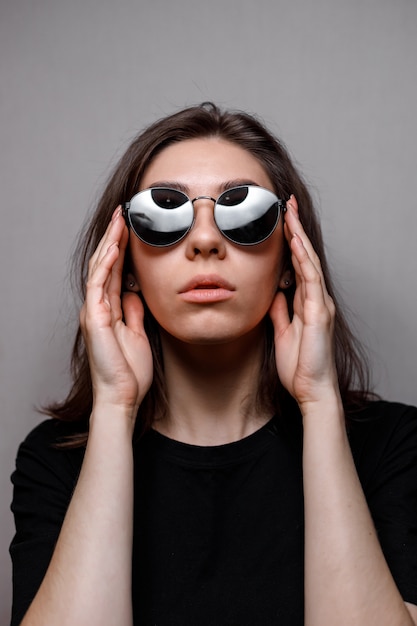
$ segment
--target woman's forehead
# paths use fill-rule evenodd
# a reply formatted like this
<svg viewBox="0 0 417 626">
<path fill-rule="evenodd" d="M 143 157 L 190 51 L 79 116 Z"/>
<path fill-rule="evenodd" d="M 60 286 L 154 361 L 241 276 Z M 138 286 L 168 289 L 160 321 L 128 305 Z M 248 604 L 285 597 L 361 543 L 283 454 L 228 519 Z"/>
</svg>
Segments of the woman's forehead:
<svg viewBox="0 0 417 626">
<path fill-rule="evenodd" d="M 192 188 L 206 184 L 212 186 L 222 186 L 229 181 L 234 180 L 251 182 L 267 188 L 272 187 L 271 181 L 264 168 L 256 157 L 242 147 L 236 144 L 218 137 L 189 139 L 169 145 L 157 154 L 145 170 L 140 185 L 142 189 L 162 183 L 174 182 Z"/>
</svg>

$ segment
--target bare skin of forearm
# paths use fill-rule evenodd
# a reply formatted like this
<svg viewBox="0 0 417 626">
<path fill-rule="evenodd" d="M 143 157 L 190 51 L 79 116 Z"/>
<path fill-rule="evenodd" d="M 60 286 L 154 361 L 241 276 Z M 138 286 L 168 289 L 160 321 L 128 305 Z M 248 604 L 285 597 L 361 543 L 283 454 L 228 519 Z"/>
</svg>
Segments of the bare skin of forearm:
<svg viewBox="0 0 417 626">
<path fill-rule="evenodd" d="M 353 461 L 345 429 L 342 409 L 337 399 L 327 404 L 303 409 L 304 433 L 303 469 L 304 473 L 305 528 L 305 626 L 411 626 L 415 624 L 397 589 L 383 555 Z"/>
<path fill-rule="evenodd" d="M 40 588 L 23 621 L 21 626 L 42 626 L 55 624 L 76 626 L 132 626 L 131 585 L 131 570 L 133 507 L 133 476 L 132 423 L 126 413 L 113 407 L 93 411 L 90 422 L 90 433 L 82 468 L 50 565 Z"/>
</svg>

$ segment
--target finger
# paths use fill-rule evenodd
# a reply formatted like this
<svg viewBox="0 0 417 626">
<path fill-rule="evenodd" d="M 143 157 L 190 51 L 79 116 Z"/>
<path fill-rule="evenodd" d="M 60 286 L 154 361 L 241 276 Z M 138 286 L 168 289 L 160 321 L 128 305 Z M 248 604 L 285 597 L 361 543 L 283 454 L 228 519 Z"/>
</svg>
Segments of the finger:
<svg viewBox="0 0 417 626">
<path fill-rule="evenodd" d="M 90 260 L 87 281 L 86 304 L 89 305 L 105 303 L 109 311 L 112 309 L 111 296 L 115 289 L 117 289 L 119 298 L 121 287 L 121 276 L 124 258 L 124 251 L 126 247 L 128 235 L 126 226 L 119 209 L 117 209 L 114 214 L 112 220 L 107 229 L 95 252 Z M 118 309 L 119 318 L 121 316 L 120 303 Z M 108 290 L 112 286 L 111 291 Z"/>
<path fill-rule="evenodd" d="M 101 238 L 97 247 L 97 251 L 100 252 L 108 237 L 110 231 L 112 226 L 113 222 L 115 222 L 120 212 L 120 206 L 117 206 L 113 212 L 111 219 L 108 224 L 103 236 Z"/>
<path fill-rule="evenodd" d="M 120 239 L 122 235 L 125 224 L 125 222 L 121 214 L 121 208 L 119 205 L 113 214 L 112 219 L 109 223 L 107 228 L 96 249 L 89 262 L 89 273 L 93 272 L 95 268 L 102 260 L 106 254 L 108 249 L 115 243 L 120 244 Z"/>
<path fill-rule="evenodd" d="M 303 284 L 303 273 L 299 261 L 299 259 L 292 249 L 293 242 L 292 241 L 295 236 L 298 236 L 302 242 L 310 257 L 315 253 L 309 240 L 299 219 L 298 210 L 298 204 L 294 195 L 290 195 L 290 199 L 287 203 L 287 209 L 285 217 L 284 230 L 285 235 L 292 254 L 292 263 L 294 268 L 297 287 Z M 312 260 L 317 269 L 321 273 L 321 266 L 317 255 L 315 255 L 317 258 Z M 303 290 L 303 297 L 305 296 L 304 289 Z"/>
<path fill-rule="evenodd" d="M 111 304 L 108 293 L 107 286 L 112 268 L 119 255 L 119 248 L 117 243 L 113 243 L 107 250 L 101 261 L 96 267 L 94 271 L 89 275 L 86 287 L 86 295 L 84 307 L 84 320 L 86 323 L 90 321 L 94 322 L 97 321 L 99 325 L 108 325 L 111 318 Z"/>
<path fill-rule="evenodd" d="M 296 279 L 298 282 L 298 286 L 301 286 L 303 295 L 304 304 L 307 300 L 320 306 L 326 306 L 327 295 L 322 274 L 317 268 L 315 264 L 312 260 L 301 238 L 296 234 L 292 237 L 291 244 L 291 249 L 293 257 L 293 263 L 296 274 Z"/>
<path fill-rule="evenodd" d="M 317 254 L 300 221 L 298 213 L 298 205 L 295 196 L 291 195 L 290 199 L 287 203 L 288 208 L 286 214 L 285 233 L 291 249 L 291 239 L 295 236 L 299 237 L 307 253 L 310 260 L 318 272 L 321 279 L 322 287 L 325 299 L 331 304 L 332 303 L 331 298 L 328 293 L 319 256 Z M 296 278 L 302 278 L 302 273 L 299 261 L 293 253 L 292 260 L 296 276 Z"/>
<path fill-rule="evenodd" d="M 285 216 L 286 231 L 287 240 L 290 246 L 291 238 L 295 235 L 299 236 L 312 261 L 320 273 L 322 273 L 320 260 L 300 221 L 298 211 L 298 205 L 295 196 L 292 195 L 287 203 L 287 210 Z"/>
<path fill-rule="evenodd" d="M 122 318 L 121 295 L 123 276 L 125 253 L 129 237 L 127 226 L 124 227 L 119 245 L 119 254 L 110 272 L 104 288 L 107 294 L 110 303 L 113 322 Z"/>
<path fill-rule="evenodd" d="M 121 231 L 121 234 L 117 241 L 119 249 L 119 255 L 112 269 L 112 275 L 116 277 L 121 280 L 123 274 L 125 255 L 126 250 L 129 238 L 129 233 L 126 225 L 124 224 Z"/>
<path fill-rule="evenodd" d="M 103 247 L 108 247 L 108 244 L 106 245 L 107 238 L 113 222 L 116 218 L 118 214 L 119 207 L 117 207 L 114 212 L 112 216 L 111 220 L 108 224 L 106 229 L 97 246 L 89 262 L 96 260 L 102 251 Z"/>
</svg>

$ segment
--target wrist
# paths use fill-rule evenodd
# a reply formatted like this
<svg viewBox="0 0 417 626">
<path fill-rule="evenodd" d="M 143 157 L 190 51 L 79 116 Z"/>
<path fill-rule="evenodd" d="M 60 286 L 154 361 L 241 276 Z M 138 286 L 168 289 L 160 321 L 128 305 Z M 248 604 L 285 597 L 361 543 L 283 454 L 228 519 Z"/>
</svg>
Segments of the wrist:
<svg viewBox="0 0 417 626">
<path fill-rule="evenodd" d="M 307 404 L 300 408 L 302 414 L 303 428 L 303 454 L 304 464 L 325 467 L 337 467 L 349 446 L 346 427 L 345 415 L 340 393 L 334 393 L 323 397 L 322 401 Z"/>
<path fill-rule="evenodd" d="M 93 407 L 90 417 L 90 426 L 89 430 L 91 435 L 93 430 L 104 430 L 112 436 L 117 436 L 125 434 L 131 438 L 134 430 L 138 408 L 137 406 L 118 404 L 108 402 L 100 400 L 94 400 Z"/>
<path fill-rule="evenodd" d="M 331 387 L 327 389 L 323 389 L 318 395 L 316 399 L 298 403 L 303 420 L 304 425 L 310 422 L 317 423 L 317 421 L 324 422 L 330 421 L 333 423 L 340 421 L 344 424 L 344 410 L 339 388 L 337 387 Z"/>
</svg>

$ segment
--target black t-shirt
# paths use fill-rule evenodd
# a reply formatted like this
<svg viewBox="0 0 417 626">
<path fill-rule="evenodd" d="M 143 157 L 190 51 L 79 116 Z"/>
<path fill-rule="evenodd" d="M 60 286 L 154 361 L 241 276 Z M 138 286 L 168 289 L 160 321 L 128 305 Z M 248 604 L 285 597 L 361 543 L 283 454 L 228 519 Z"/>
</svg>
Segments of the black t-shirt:
<svg viewBox="0 0 417 626">
<path fill-rule="evenodd" d="M 299 418 L 281 417 L 274 419 L 258 431 L 238 442 L 215 447 L 202 447 L 178 443 L 152 430 L 135 445 L 135 497 L 132 596 L 135 624 L 142 626 L 248 626 L 258 625 L 303 626 L 303 552 L 304 546 L 302 464 L 302 429 Z M 404 600 L 417 604 L 417 410 L 403 405 L 377 402 L 371 404 L 349 427 L 350 442 L 357 469 L 388 564 Z M 13 564 L 14 595 L 12 625 L 18 625 L 38 589 L 47 568 L 82 464 L 83 449 L 58 449 L 52 444 L 75 431 L 75 426 L 48 419 L 34 429 L 20 447 L 13 476 L 14 496 L 12 507 L 16 523 L 16 533 L 10 548 Z"/>
</svg>

